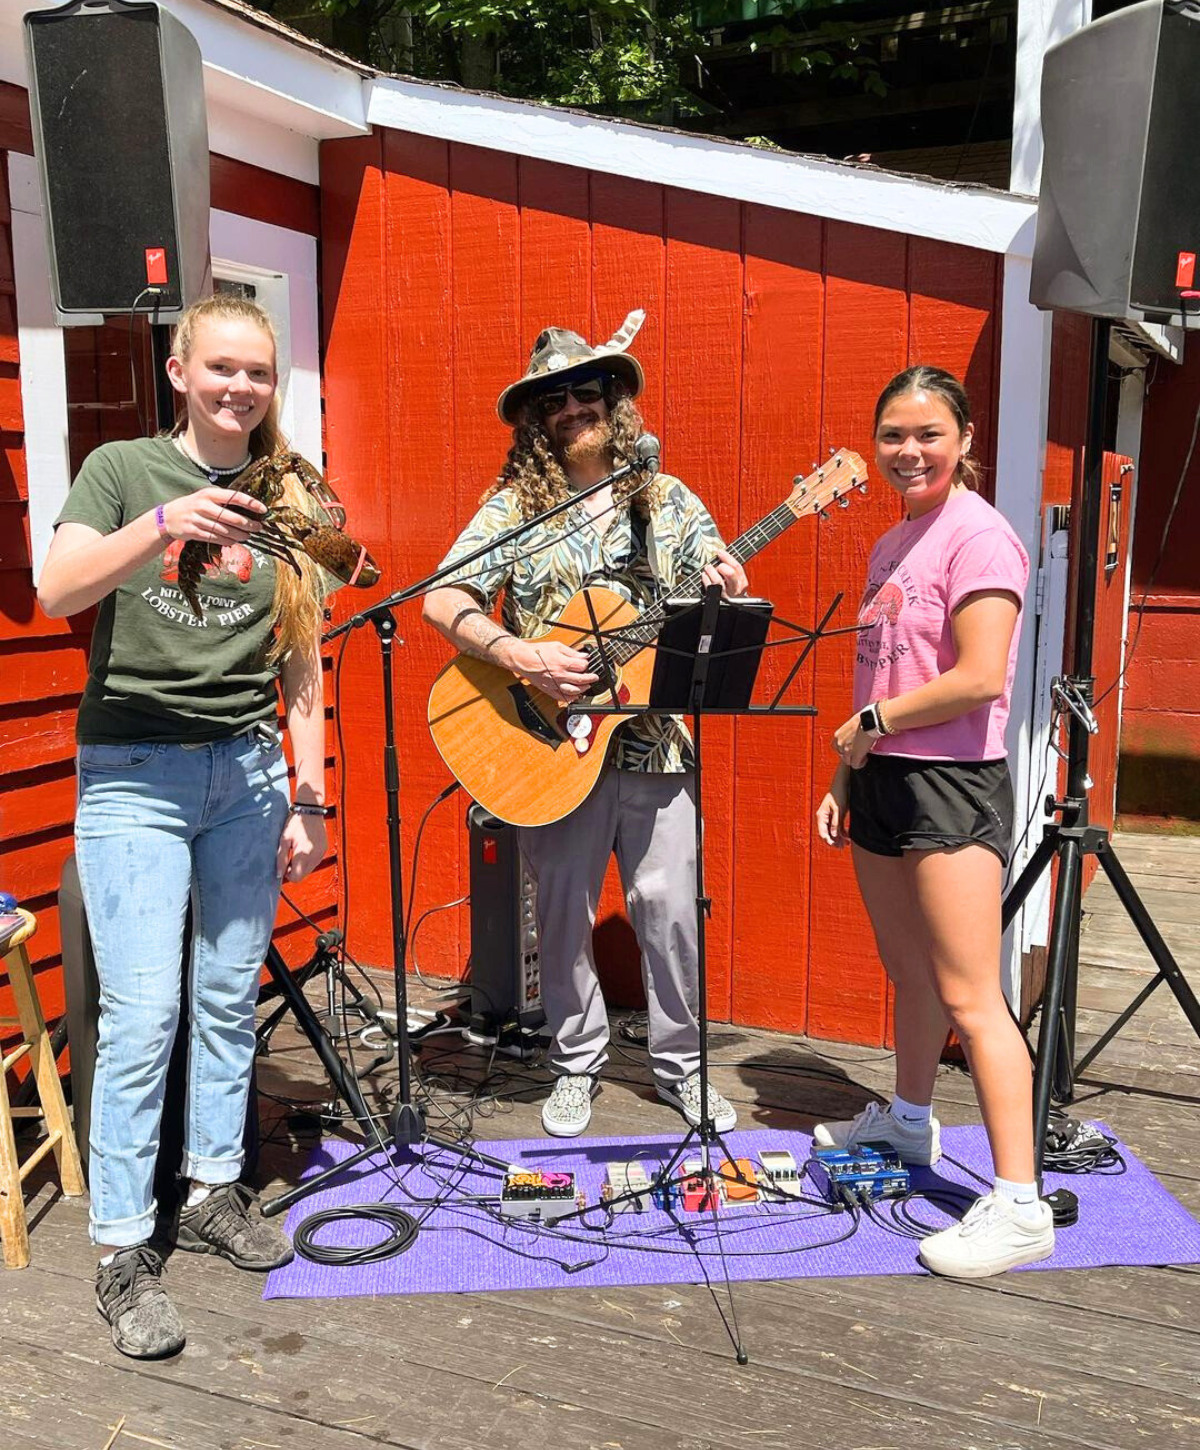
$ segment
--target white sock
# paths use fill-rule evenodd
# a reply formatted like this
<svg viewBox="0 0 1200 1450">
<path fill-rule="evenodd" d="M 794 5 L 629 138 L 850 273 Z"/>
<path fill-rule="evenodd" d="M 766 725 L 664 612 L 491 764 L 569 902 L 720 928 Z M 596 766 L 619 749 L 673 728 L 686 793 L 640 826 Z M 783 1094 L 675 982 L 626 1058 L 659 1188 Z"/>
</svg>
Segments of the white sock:
<svg viewBox="0 0 1200 1450">
<path fill-rule="evenodd" d="M 190 1186 L 185 1207 L 192 1208 L 205 1201 L 212 1191 L 212 1186 L 193 1180 Z"/>
<path fill-rule="evenodd" d="M 914 1128 L 927 1125 L 931 1121 L 932 1109 L 931 1104 L 921 1105 L 911 1103 L 894 1094 L 889 1110 L 893 1117 L 908 1127 Z"/>
<path fill-rule="evenodd" d="M 1021 1183 L 997 1177 L 994 1182 L 994 1191 L 996 1195 L 1014 1206 L 1020 1219 L 1031 1223 L 1040 1219 L 1040 1200 L 1036 1183 Z"/>
</svg>

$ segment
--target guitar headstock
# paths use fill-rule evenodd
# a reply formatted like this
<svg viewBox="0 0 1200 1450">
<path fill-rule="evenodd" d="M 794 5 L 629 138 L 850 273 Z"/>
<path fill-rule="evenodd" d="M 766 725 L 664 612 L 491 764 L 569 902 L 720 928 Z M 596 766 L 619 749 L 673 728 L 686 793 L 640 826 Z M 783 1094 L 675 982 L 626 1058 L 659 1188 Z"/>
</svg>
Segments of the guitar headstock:
<svg viewBox="0 0 1200 1450">
<path fill-rule="evenodd" d="M 815 514 L 825 517 L 830 506 L 848 507 L 852 495 L 856 492 L 865 493 L 867 484 L 866 465 L 857 453 L 842 449 L 836 452 L 823 464 L 807 476 L 797 476 L 791 493 L 785 503 L 797 518 L 807 515 Z"/>
</svg>

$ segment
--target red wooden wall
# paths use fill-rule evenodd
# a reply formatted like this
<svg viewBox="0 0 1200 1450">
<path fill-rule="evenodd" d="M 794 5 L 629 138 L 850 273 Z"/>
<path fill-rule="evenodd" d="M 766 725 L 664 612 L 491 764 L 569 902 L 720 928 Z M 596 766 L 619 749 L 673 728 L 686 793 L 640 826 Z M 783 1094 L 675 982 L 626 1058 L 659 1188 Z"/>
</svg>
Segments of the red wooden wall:
<svg viewBox="0 0 1200 1450">
<path fill-rule="evenodd" d="M 1189 335 L 1183 366 L 1159 363 L 1152 374 L 1144 414 L 1135 524 L 1128 637 L 1137 640 L 1128 666 L 1122 728 L 1118 807 L 1123 814 L 1200 822 L 1200 565 L 1196 542 L 1200 532 L 1200 443 L 1194 446 L 1186 473 L 1184 468 L 1200 408 L 1200 345 Z M 1163 548 L 1164 527 L 1182 477 L 1180 499 Z M 1137 608 L 1146 596 L 1140 625 Z"/>
<path fill-rule="evenodd" d="M 50 1019 L 61 1014 L 60 943 L 56 896 L 63 860 L 70 853 L 75 791 L 73 731 L 76 707 L 85 679 L 91 614 L 68 620 L 48 620 L 38 609 L 32 584 L 15 296 L 7 186 L 9 150 L 32 154 L 26 92 L 0 83 L 0 848 L 0 888 L 13 892 L 38 916 L 39 930 L 30 947 L 44 1010 Z M 213 206 L 317 235 L 319 225 L 317 188 L 221 157 L 213 157 Z M 123 322 L 120 329 L 120 356 L 113 357 L 105 341 L 107 329 L 71 329 L 64 334 L 71 396 L 78 401 L 113 403 L 129 394 L 129 365 Z M 312 878 L 288 894 L 325 926 L 332 914 L 338 887 L 335 855 Z M 312 933 L 285 907 L 279 916 L 285 954 L 294 960 L 307 953 Z M 136 435 L 137 417 L 105 412 L 110 437 Z M 103 440 L 77 426 L 72 429 L 73 454 Z M 93 423 L 98 415 L 86 410 L 72 417 Z M 0 1016 L 6 1011 L 6 987 L 0 986 Z"/>
<path fill-rule="evenodd" d="M 965 376 L 974 396 L 985 462 L 994 455 L 999 263 L 987 253 L 392 132 L 322 146 L 323 297 L 328 469 L 350 506 L 352 523 L 381 562 L 389 590 L 431 571 L 502 463 L 509 435 L 493 414 L 497 392 L 522 373 L 534 335 L 551 322 L 602 341 L 635 305 L 649 314 L 634 349 L 648 373 L 643 415 L 664 442 L 664 467 L 696 488 L 729 538 L 777 505 L 797 473 L 842 444 L 869 455 L 873 404 L 882 384 L 911 361 L 936 362 Z M 715 723 L 706 734 L 708 868 L 715 913 L 710 938 L 710 1008 L 722 1019 L 871 1043 L 886 1038 L 887 992 L 846 856 L 815 845 L 810 820 L 832 771 L 831 731 L 848 715 L 852 653 L 845 639 L 824 645 L 797 682 L 795 701 L 816 700 L 819 721 Z M 349 739 L 341 797 L 349 819 L 350 941 L 365 962 L 389 961 L 378 653 L 369 629 L 348 643 L 340 711 Z M 809 622 L 839 589 L 847 594 L 837 622 L 851 620 L 870 544 L 899 511 L 880 485 L 827 525 L 800 524 L 752 565 L 751 584 L 786 617 Z M 420 816 L 448 780 L 424 726 L 427 689 L 448 651 L 411 604 L 400 613 L 396 671 L 407 870 Z M 462 796 L 438 807 L 424 836 L 415 910 L 454 901 L 467 891 Z M 434 915 L 415 945 L 421 966 L 459 975 L 470 945 L 463 911 Z M 599 928 L 603 958 L 620 991 L 630 989 L 630 938 L 610 889 Z"/>
</svg>

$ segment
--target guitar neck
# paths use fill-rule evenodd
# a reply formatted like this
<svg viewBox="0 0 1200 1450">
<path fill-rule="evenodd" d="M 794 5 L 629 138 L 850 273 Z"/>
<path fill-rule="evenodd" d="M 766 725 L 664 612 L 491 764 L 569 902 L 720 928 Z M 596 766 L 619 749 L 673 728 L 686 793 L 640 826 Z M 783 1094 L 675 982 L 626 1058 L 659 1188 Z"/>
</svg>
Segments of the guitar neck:
<svg viewBox="0 0 1200 1450">
<path fill-rule="evenodd" d="M 622 628 L 619 638 L 608 642 L 607 651 L 610 661 L 621 666 L 655 640 L 666 618 L 665 605 L 659 602 L 647 607 L 632 624 Z M 786 501 L 728 545 L 728 552 L 743 565 L 795 523 L 798 516 Z M 697 571 L 672 587 L 671 598 L 700 599 L 704 588 L 703 571 Z"/>
</svg>

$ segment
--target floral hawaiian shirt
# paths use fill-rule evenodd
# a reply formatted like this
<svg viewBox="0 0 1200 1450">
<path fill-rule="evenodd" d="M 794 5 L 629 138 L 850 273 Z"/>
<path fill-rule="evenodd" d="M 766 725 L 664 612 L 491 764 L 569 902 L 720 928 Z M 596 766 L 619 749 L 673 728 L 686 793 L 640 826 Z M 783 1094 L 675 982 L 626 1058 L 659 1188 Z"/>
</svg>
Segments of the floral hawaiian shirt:
<svg viewBox="0 0 1200 1450">
<path fill-rule="evenodd" d="M 501 619 L 506 629 L 525 639 L 541 633 L 556 620 L 572 596 L 587 584 L 604 584 L 642 609 L 666 594 L 713 559 L 724 544 L 712 518 L 700 500 L 678 479 L 660 474 L 665 489 L 660 503 L 654 507 L 644 546 L 627 507 L 615 511 L 605 531 L 590 521 L 582 504 L 441 581 L 444 586 L 469 590 L 489 613 L 502 591 Z M 676 716 L 634 717 L 614 734 L 613 760 L 618 769 L 674 773 L 692 769 L 693 759 L 689 734 Z M 442 564 L 464 556 L 522 521 L 519 506 L 512 489 L 504 489 L 487 500 L 457 539 Z"/>
</svg>

